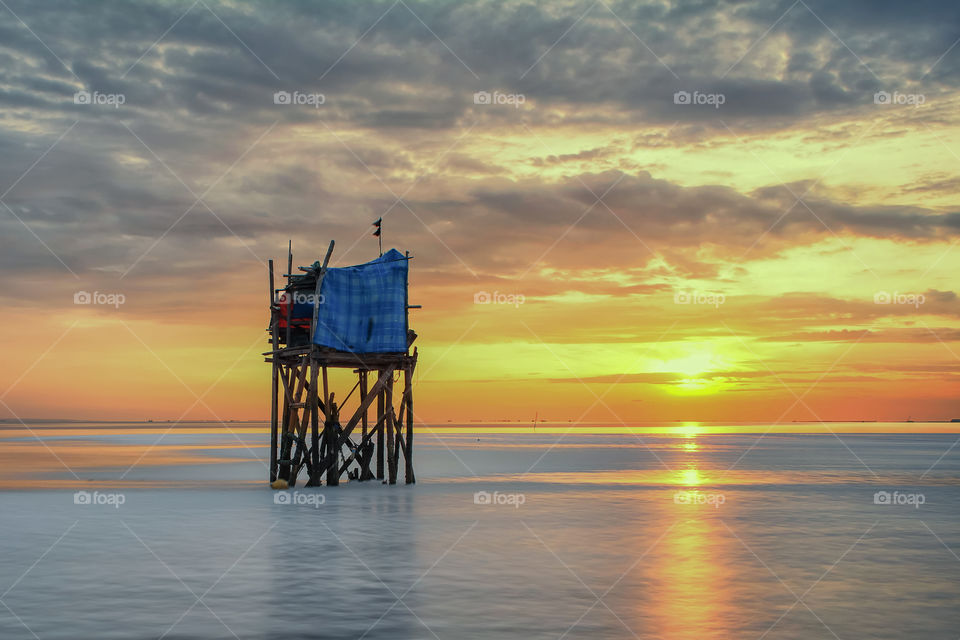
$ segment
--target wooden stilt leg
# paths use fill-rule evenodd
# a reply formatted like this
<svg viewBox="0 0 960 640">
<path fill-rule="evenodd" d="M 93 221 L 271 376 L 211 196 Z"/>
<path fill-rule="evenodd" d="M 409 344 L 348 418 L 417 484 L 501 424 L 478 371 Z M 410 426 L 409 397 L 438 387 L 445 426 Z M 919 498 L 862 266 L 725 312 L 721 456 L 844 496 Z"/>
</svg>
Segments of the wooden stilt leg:
<svg viewBox="0 0 960 640">
<path fill-rule="evenodd" d="M 278 322 L 277 309 L 275 303 L 275 281 L 273 261 L 269 260 L 269 295 L 271 315 L 271 344 L 274 354 L 272 358 L 271 399 L 270 419 L 271 423 L 269 477 L 271 483 L 277 479 L 278 410 L 279 374 L 280 365 L 276 353 L 278 349 Z"/>
<path fill-rule="evenodd" d="M 359 373 L 360 395 L 360 401 L 362 405 L 367 395 L 367 372 L 361 370 Z M 364 410 L 361 420 L 362 431 L 361 434 L 362 439 L 366 439 L 368 428 L 368 419 L 367 410 Z"/>
<path fill-rule="evenodd" d="M 394 448 L 395 444 L 394 440 L 395 418 L 393 411 L 393 377 L 391 372 L 391 378 L 385 389 L 386 419 L 388 470 L 388 480 L 389 484 L 396 484 L 397 462 Z"/>
<path fill-rule="evenodd" d="M 327 444 L 326 454 L 327 458 L 325 465 L 327 471 L 326 480 L 327 486 L 337 486 L 339 483 L 339 459 L 341 447 L 339 443 L 339 412 L 332 393 L 328 398 L 324 437 Z"/>
<path fill-rule="evenodd" d="M 278 451 L 278 417 L 279 370 L 280 366 L 275 356 L 274 358 L 271 385 L 270 434 L 270 448 L 269 477 L 271 483 L 277 479 L 278 475 L 278 465 L 277 461 Z"/>
<path fill-rule="evenodd" d="M 290 419 L 290 414 L 289 399 L 284 394 L 282 414 L 280 425 L 280 437 L 282 438 L 278 446 L 277 478 L 289 480 L 289 466 L 279 464 L 279 459 L 289 459 L 289 448 L 287 445 L 286 438 L 282 435 L 287 432 Z M 285 380 L 286 380 L 292 367 L 288 367 L 287 372 L 280 371 Z"/>
<path fill-rule="evenodd" d="M 323 390 L 322 403 L 325 408 L 329 405 L 329 394 L 328 379 L 327 368 L 325 365 L 322 369 L 322 374 Z"/>
<path fill-rule="evenodd" d="M 312 363 L 310 404 L 311 420 L 311 475 L 309 483 L 310 486 L 318 486 L 320 482 L 319 474 L 320 456 L 320 443 L 319 422 L 320 406 L 317 385 L 317 371 L 318 365 Z"/>
<path fill-rule="evenodd" d="M 396 467 L 393 484 L 395 484 L 397 475 L 399 472 L 400 457 L 401 451 L 405 450 L 402 429 L 402 419 L 394 413 L 393 418 L 395 434 L 394 455 L 395 467 Z M 401 404 L 404 402 L 402 399 Z"/>
<path fill-rule="evenodd" d="M 377 432 L 377 440 L 376 453 L 377 457 L 376 472 L 377 479 L 384 480 L 384 470 L 385 436 L 385 420 L 382 419 L 385 410 L 384 405 L 385 391 L 381 390 L 378 394 L 377 401 L 377 415 L 378 419 Z M 377 372 L 381 377 L 383 373 L 382 370 Z"/>
<path fill-rule="evenodd" d="M 370 467 L 370 456 L 366 455 L 368 436 L 368 410 L 364 408 L 362 416 L 362 434 L 359 454 L 360 454 L 361 466 L 359 478 L 362 482 L 371 478 Z M 366 400 L 368 387 L 367 371 L 359 370 L 360 394 L 360 401 L 362 406 Z"/>
<path fill-rule="evenodd" d="M 406 403 L 406 439 L 404 456 L 405 460 L 405 484 L 411 484 L 415 482 L 413 463 L 413 393 L 412 385 L 413 371 L 414 365 L 410 365 L 405 370 L 405 385 L 404 396 Z"/>
</svg>

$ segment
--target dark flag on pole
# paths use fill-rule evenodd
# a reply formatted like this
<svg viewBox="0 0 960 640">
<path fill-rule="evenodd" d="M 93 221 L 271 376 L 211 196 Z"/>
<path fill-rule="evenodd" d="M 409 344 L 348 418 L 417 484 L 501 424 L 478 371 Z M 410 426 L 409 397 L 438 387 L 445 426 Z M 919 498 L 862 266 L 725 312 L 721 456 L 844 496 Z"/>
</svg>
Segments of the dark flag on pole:
<svg viewBox="0 0 960 640">
<path fill-rule="evenodd" d="M 372 235 L 378 238 L 379 251 L 381 258 L 383 254 L 382 247 L 382 216 L 373 223 L 375 230 Z"/>
</svg>

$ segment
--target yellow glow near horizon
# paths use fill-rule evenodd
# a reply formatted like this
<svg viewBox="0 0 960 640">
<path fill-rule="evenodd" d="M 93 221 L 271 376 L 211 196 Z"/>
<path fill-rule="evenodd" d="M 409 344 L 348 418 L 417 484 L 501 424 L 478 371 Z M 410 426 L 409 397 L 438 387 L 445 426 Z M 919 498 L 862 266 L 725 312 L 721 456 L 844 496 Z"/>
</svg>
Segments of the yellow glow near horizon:
<svg viewBox="0 0 960 640">
<path fill-rule="evenodd" d="M 715 393 L 719 391 L 721 387 L 720 383 L 710 379 L 694 378 L 684 378 L 668 389 L 673 393 L 679 395 L 688 395 L 708 393 Z"/>
<path fill-rule="evenodd" d="M 679 435 L 691 439 L 706 432 L 699 422 L 685 422 L 679 426 L 672 426 L 665 429 L 664 432 Z"/>
</svg>

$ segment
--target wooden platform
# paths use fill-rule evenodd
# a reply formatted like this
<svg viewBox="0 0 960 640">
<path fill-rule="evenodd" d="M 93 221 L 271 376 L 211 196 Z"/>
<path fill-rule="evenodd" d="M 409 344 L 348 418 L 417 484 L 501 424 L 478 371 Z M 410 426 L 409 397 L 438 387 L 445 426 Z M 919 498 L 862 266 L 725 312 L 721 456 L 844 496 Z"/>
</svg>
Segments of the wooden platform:
<svg viewBox="0 0 960 640">
<path fill-rule="evenodd" d="M 416 346 L 410 351 L 417 334 L 408 330 L 407 352 L 363 354 L 340 351 L 315 345 L 286 347 L 291 340 L 289 310 L 284 333 L 280 328 L 280 307 L 277 302 L 277 294 L 291 287 L 292 254 L 288 253 L 287 288 L 275 289 L 273 261 L 269 261 L 271 321 L 269 331 L 272 349 L 264 353 L 265 361 L 272 365 L 271 398 L 270 482 L 280 479 L 295 487 L 301 471 L 306 471 L 306 486 L 338 485 L 344 474 L 357 481 L 378 479 L 390 484 L 396 484 L 402 457 L 406 484 L 414 483 L 413 454 L 414 426 L 413 401 L 413 377 L 418 357 Z M 357 376 L 357 381 L 340 403 L 329 389 L 328 372 L 330 368 L 349 369 Z M 359 390 L 359 404 L 346 421 L 341 423 L 340 409 Z M 318 299 L 327 265 L 334 245 L 332 241 L 317 276 L 316 291 Z M 398 373 L 403 378 L 403 389 L 395 400 L 394 387 Z M 308 335 L 313 337 L 317 310 Z M 370 387 L 371 372 L 375 374 Z"/>
</svg>

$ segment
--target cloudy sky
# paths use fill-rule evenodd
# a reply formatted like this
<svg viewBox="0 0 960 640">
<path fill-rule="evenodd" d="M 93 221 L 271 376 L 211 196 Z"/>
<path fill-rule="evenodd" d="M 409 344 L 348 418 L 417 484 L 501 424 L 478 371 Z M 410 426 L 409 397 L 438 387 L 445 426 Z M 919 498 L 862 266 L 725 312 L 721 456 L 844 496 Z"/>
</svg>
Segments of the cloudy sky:
<svg viewBox="0 0 960 640">
<path fill-rule="evenodd" d="M 957 297 L 960 165 L 960 5 L 953 2 L 848 1 L 554 2 L 76 2 L 1 0 L 0 10 L 0 344 L 0 417 L 264 419 L 268 408 L 268 365 L 264 364 L 268 258 L 283 262 L 291 238 L 297 264 L 310 264 L 336 239 L 333 265 L 357 264 L 377 256 L 369 223 L 383 216 L 385 244 L 412 252 L 411 298 L 420 351 L 418 418 L 428 421 L 543 418 L 566 421 L 902 419 L 960 417 L 960 301 Z M 98 293 L 91 304 L 75 304 L 77 292 Z"/>
</svg>

